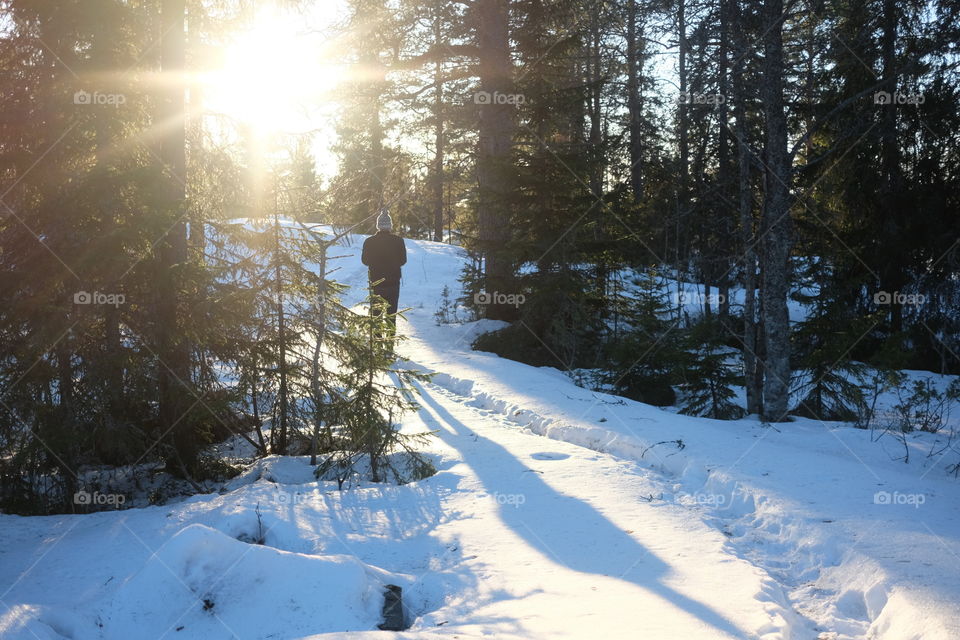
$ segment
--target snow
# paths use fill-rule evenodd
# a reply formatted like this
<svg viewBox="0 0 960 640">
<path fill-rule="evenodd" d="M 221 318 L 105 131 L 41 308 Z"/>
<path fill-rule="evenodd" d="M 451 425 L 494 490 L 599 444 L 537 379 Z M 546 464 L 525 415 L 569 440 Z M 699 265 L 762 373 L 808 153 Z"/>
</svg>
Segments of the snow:
<svg viewBox="0 0 960 640">
<path fill-rule="evenodd" d="M 404 417 L 403 430 L 436 432 L 427 451 L 439 473 L 401 487 L 355 482 L 341 493 L 334 482 L 316 480 L 307 457 L 270 457 L 257 461 L 218 493 L 197 495 L 176 503 L 77 516 L 22 517 L 0 514 L 0 638 L 474 638 L 704 638 L 936 640 L 960 638 L 960 482 L 943 470 L 956 453 L 942 447 L 944 434 L 908 433 L 909 464 L 901 460 L 904 444 L 844 425 L 801 419 L 773 428 L 750 418 L 726 422 L 691 417 L 578 387 L 557 368 L 528 366 L 469 349 L 475 336 L 501 325 L 486 321 L 439 326 L 433 320 L 444 284 L 454 291 L 466 256 L 456 247 L 409 240 L 400 307 L 408 306 L 399 353 L 415 366 L 437 374 L 420 388 L 421 411 Z M 408 631 L 378 631 L 386 584 L 402 586 Z M 366 275 L 358 256 L 359 237 L 340 250 L 338 280 L 361 286 Z M 947 379 L 913 371 L 911 377 L 933 377 L 939 386 Z"/>
<path fill-rule="evenodd" d="M 346 631 L 364 629 L 369 619 L 376 616 L 380 605 L 375 586 L 383 583 L 382 576 L 350 555 L 321 556 L 292 553 L 254 544 L 247 544 L 202 524 L 192 524 L 180 530 L 157 550 L 134 576 L 124 583 L 103 607 L 100 618 L 106 638 L 130 638 L 139 629 L 186 631 L 204 638 L 239 636 L 238 630 L 251 637 L 264 637 L 279 628 L 293 635 L 307 634 L 318 617 L 331 627 Z M 157 599 L 157 593 L 165 594 L 162 600 Z"/>
</svg>

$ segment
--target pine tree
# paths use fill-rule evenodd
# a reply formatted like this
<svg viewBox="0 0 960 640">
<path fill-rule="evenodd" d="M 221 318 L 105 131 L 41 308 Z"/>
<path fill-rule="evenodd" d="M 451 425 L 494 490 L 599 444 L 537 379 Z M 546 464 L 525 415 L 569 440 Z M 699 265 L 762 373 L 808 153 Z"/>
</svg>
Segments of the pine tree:
<svg viewBox="0 0 960 640">
<path fill-rule="evenodd" d="M 632 283 L 633 287 L 627 292 L 619 293 L 614 300 L 624 328 L 612 336 L 606 347 L 605 358 L 609 365 L 602 378 L 603 383 L 616 393 L 639 401 L 658 406 L 668 406 L 675 403 L 676 397 L 672 385 L 677 378 L 677 371 L 686 358 L 679 346 L 679 319 L 670 320 L 670 309 L 664 298 L 660 285 L 653 271 L 640 272 Z"/>
<path fill-rule="evenodd" d="M 808 316 L 796 325 L 792 339 L 796 356 L 796 370 L 791 393 L 798 399 L 793 413 L 820 420 L 834 420 L 855 421 L 865 410 L 862 381 L 865 369 L 862 364 L 853 359 L 854 349 L 879 322 L 876 316 L 861 316 L 846 303 L 847 296 L 822 273 L 823 263 L 813 263 L 811 269 L 817 272 L 815 293 L 806 295 L 798 294 L 796 298 L 807 305 Z"/>
<path fill-rule="evenodd" d="M 345 320 L 338 350 L 341 360 L 337 377 L 339 392 L 335 402 L 338 424 L 330 429 L 332 449 L 316 471 L 318 477 L 333 477 L 342 486 L 349 476 L 361 470 L 357 466 L 361 459 L 369 468 L 370 480 L 374 482 L 392 481 L 402 483 L 432 475 L 432 464 L 414 449 L 424 443 L 429 433 L 407 434 L 399 431 L 393 420 L 403 413 L 418 408 L 413 395 L 415 382 L 429 380 L 430 375 L 395 364 L 394 343 L 404 337 L 393 335 L 392 321 L 384 314 L 353 315 Z M 372 292 L 366 301 L 368 305 L 379 304 Z M 390 455 L 398 451 L 406 455 L 398 459 Z"/>
<path fill-rule="evenodd" d="M 720 319 L 706 317 L 685 332 L 684 343 L 687 360 L 678 373 L 681 396 L 680 413 L 724 420 L 740 419 L 746 411 L 734 401 L 736 394 L 733 388 L 741 382 L 741 374 L 731 360 L 736 353 L 725 344 L 726 333 Z"/>
</svg>

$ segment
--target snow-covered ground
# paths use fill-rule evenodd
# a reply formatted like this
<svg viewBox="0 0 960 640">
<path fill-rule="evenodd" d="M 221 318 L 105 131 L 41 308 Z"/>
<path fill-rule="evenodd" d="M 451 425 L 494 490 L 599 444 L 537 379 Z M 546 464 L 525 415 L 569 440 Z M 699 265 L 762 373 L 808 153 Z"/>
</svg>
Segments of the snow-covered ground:
<svg viewBox="0 0 960 640">
<path fill-rule="evenodd" d="M 464 256 L 454 247 L 410 240 L 400 306 L 409 306 L 400 353 L 416 365 L 437 375 L 421 388 L 421 410 L 404 418 L 405 431 L 435 431 L 429 450 L 439 473 L 406 486 L 365 485 L 338 492 L 335 483 L 315 481 L 307 458 L 267 458 L 231 483 L 222 494 L 198 495 L 178 503 L 79 516 L 21 517 L 0 514 L 0 638 L 170 638 L 430 637 L 703 639 L 960 639 L 960 482 L 946 472 L 941 435 L 909 434 L 910 463 L 902 462 L 903 444 L 852 428 L 802 419 L 772 428 L 751 419 L 729 422 L 693 418 L 578 387 L 557 369 L 531 367 L 470 350 L 470 340 L 493 323 L 436 326 L 433 318 L 444 284 L 455 291 Z M 377 631 L 385 584 L 402 586 L 409 631 Z M 338 280 L 360 286 L 366 277 L 355 246 L 340 250 Z"/>
</svg>

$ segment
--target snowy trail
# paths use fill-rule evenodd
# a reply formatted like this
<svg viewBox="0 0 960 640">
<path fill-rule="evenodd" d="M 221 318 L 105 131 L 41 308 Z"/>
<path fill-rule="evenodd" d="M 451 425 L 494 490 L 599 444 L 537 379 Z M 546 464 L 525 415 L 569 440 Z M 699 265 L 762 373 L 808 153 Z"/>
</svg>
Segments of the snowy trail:
<svg viewBox="0 0 960 640">
<path fill-rule="evenodd" d="M 444 509 L 460 515 L 446 526 L 456 530 L 471 573 L 479 577 L 478 593 L 468 601 L 446 606 L 423 620 L 423 629 L 435 621 L 450 619 L 449 633 L 495 632 L 498 637 L 558 638 L 619 637 L 680 638 L 775 638 L 812 637 L 807 626 L 785 606 L 786 600 L 774 581 L 752 565 L 725 550 L 725 537 L 685 508 L 652 503 L 649 498 L 663 487 L 634 463 L 527 433 L 464 403 L 451 394 L 430 385 L 421 389 L 421 419 L 461 461 L 448 471 L 461 475 L 458 490 L 445 498 Z M 506 622 L 476 626 L 478 618 Z"/>
<path fill-rule="evenodd" d="M 849 429 L 838 435 L 806 420 L 777 431 L 744 421 L 730 424 L 688 418 L 629 401 L 623 402 L 575 386 L 550 368 L 535 368 L 467 350 L 476 329 L 432 328 L 417 309 L 409 313 L 407 356 L 427 371 L 436 373 L 435 381 L 462 401 L 503 419 L 513 428 L 637 462 L 656 473 L 662 484 L 658 499 L 692 506 L 700 519 L 726 535 L 731 552 L 756 566 L 777 583 L 775 599 L 810 619 L 808 637 L 841 640 L 857 638 L 950 639 L 960 637 L 960 577 L 960 512 L 954 480 L 930 475 L 933 466 L 893 464 L 886 451 L 874 442 L 864 447 L 865 432 Z M 689 446 L 682 452 L 652 444 L 682 438 Z M 920 501 L 902 504 L 878 503 L 877 496 L 900 496 Z M 918 445 L 914 455 L 922 458 L 926 452 Z"/>
<path fill-rule="evenodd" d="M 902 463 L 903 445 L 887 438 L 874 443 L 873 434 L 838 423 L 826 424 L 801 418 L 775 431 L 751 419 L 726 422 L 692 418 L 578 387 L 561 371 L 548 367 L 532 367 L 470 350 L 470 344 L 479 332 L 499 327 L 490 321 L 437 327 L 433 317 L 445 284 L 457 295 L 456 277 L 467 259 L 458 248 L 418 241 L 410 246 L 401 305 L 410 307 L 401 328 L 408 338 L 400 352 L 425 370 L 437 373 L 435 382 L 474 407 L 485 409 L 506 420 L 512 427 L 634 461 L 658 472 L 666 487 L 660 499 L 693 507 L 704 520 L 726 535 L 732 551 L 776 579 L 796 609 L 813 621 L 825 640 L 876 638 L 903 640 L 952 639 L 960 637 L 960 490 L 956 479 L 943 473 L 948 449 L 939 435 L 913 433 L 907 440 L 911 464 Z M 657 442 L 677 439 L 688 445 L 683 452 Z M 347 280 L 361 282 L 365 273 L 359 268 L 347 274 Z M 925 372 L 910 372 L 918 380 Z"/>
</svg>

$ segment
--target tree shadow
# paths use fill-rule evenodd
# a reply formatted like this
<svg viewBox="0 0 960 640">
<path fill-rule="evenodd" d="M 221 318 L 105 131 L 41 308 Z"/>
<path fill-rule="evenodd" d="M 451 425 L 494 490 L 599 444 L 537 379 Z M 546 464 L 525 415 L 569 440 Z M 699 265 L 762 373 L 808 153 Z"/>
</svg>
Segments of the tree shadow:
<svg viewBox="0 0 960 640">
<path fill-rule="evenodd" d="M 480 590 L 478 575 L 466 564 L 471 558 L 464 557 L 459 535 L 439 536 L 435 530 L 442 524 L 459 519 L 463 515 L 443 507 L 442 498 L 457 491 L 460 477 L 450 473 L 440 473 L 425 479 L 400 486 L 368 482 L 362 487 L 322 492 L 322 506 L 310 514 L 300 514 L 300 518 L 313 516 L 325 520 L 318 528 L 322 535 L 316 552 L 346 554 L 395 573 L 391 581 L 403 588 L 402 604 L 406 623 L 413 626 L 408 630 L 414 638 L 434 629 L 455 635 L 461 628 L 468 636 L 471 629 L 482 629 L 499 637 L 518 637 L 523 630 L 517 621 L 505 616 L 481 615 L 460 621 L 443 610 L 450 600 L 472 603 L 470 608 L 479 608 L 493 601 L 509 598 L 509 594 L 498 591 Z M 404 632 L 396 637 L 407 637 Z"/>
<path fill-rule="evenodd" d="M 572 570 L 629 581 L 665 599 L 716 630 L 738 638 L 750 633 L 718 611 L 670 588 L 661 581 L 672 570 L 669 566 L 591 506 L 579 499 L 559 493 L 540 478 L 540 474 L 527 466 L 501 445 L 472 431 L 437 402 L 421 384 L 414 384 L 420 392 L 421 415 L 428 424 L 437 425 L 437 437 L 460 452 L 464 461 L 475 472 L 489 494 L 496 498 L 502 520 L 534 549 Z M 483 463 L 488 460 L 497 460 L 496 467 Z M 598 545 L 602 545 L 602 552 L 596 552 Z"/>
</svg>

